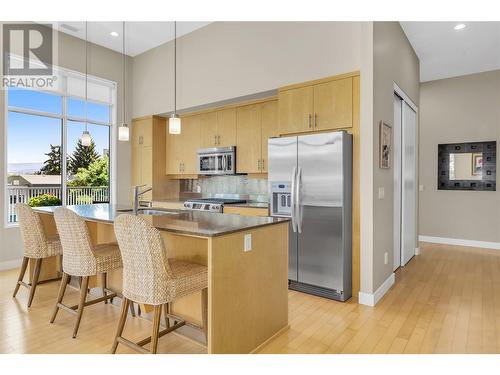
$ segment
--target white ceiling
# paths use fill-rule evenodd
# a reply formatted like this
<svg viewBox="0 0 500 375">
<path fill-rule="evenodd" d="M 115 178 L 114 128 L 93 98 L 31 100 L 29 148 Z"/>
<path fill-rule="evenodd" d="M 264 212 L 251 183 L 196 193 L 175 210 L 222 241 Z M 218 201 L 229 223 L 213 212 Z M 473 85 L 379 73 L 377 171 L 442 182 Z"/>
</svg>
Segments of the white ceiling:
<svg viewBox="0 0 500 375">
<path fill-rule="evenodd" d="M 470 22 L 459 21 L 455 22 L 400 22 L 402 27 L 420 60 L 420 78 L 421 82 L 493 70 L 500 69 L 500 22 Z M 459 30 L 454 30 L 454 26 L 460 23 L 466 23 L 466 28 Z"/>
<path fill-rule="evenodd" d="M 126 54 L 133 57 L 144 52 L 174 39 L 174 22 L 125 22 L 125 46 Z M 123 28 L 123 22 L 88 22 L 88 41 L 116 51 L 121 53 L 123 48 L 122 32 Z M 59 31 L 85 40 L 85 22 L 62 22 L 55 22 L 55 26 Z M 179 37 L 194 31 L 209 24 L 211 22 L 177 22 L 177 36 Z M 109 34 L 114 31 L 118 33 L 118 36 L 113 36 Z"/>
</svg>

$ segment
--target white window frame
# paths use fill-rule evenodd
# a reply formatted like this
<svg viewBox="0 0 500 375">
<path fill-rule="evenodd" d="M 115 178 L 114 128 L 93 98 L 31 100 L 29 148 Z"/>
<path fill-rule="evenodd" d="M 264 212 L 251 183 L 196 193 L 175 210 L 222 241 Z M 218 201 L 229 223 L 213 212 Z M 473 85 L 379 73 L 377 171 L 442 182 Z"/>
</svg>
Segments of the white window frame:
<svg viewBox="0 0 500 375">
<path fill-rule="evenodd" d="M 110 159 L 109 172 L 109 185 L 110 203 L 116 204 L 117 142 L 117 83 L 113 81 L 104 79 L 94 76 L 88 75 L 88 81 L 96 84 L 104 86 L 110 89 L 110 95 L 109 102 L 89 99 L 86 101 L 94 103 L 108 105 L 110 113 L 109 116 L 109 122 L 105 122 L 70 116 L 67 113 L 67 102 L 69 98 L 78 99 L 85 101 L 85 98 L 77 95 L 70 95 L 67 91 L 67 81 L 68 77 L 76 77 L 81 79 L 85 79 L 85 74 L 72 70 L 60 67 L 53 66 L 53 71 L 60 81 L 59 86 L 63 89 L 51 90 L 33 90 L 40 92 L 56 95 L 62 97 L 62 106 L 60 115 L 43 111 L 13 107 L 8 105 L 8 90 L 4 90 L 4 137 L 3 142 L 4 146 L 4 174 L 2 178 L 5 190 L 4 195 L 4 209 L 3 215 L 4 228 L 17 227 L 19 223 L 9 223 L 8 218 L 8 191 L 7 186 L 8 180 L 7 176 L 8 166 L 8 120 L 9 112 L 13 112 L 55 118 L 61 120 L 61 148 L 61 155 L 67 155 L 67 131 L 68 121 L 86 122 L 92 124 L 110 127 L 109 152 Z M 62 163 L 61 180 L 61 188 L 62 206 L 66 206 L 67 184 L 67 178 L 66 163 Z"/>
</svg>

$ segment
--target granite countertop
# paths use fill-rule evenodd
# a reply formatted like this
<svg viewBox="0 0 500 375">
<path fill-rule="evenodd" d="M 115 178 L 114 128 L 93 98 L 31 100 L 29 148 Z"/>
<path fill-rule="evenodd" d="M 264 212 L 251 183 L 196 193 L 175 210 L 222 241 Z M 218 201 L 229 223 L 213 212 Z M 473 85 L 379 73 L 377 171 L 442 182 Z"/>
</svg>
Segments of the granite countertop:
<svg viewBox="0 0 500 375">
<path fill-rule="evenodd" d="M 169 232 L 206 237 L 213 237 L 269 225 L 277 224 L 289 220 L 284 218 L 270 217 L 262 217 L 231 215 L 225 215 L 221 213 L 212 213 L 196 211 L 172 210 L 160 209 L 166 213 L 165 215 L 142 215 L 158 229 Z M 131 213 L 130 207 L 110 204 L 94 204 L 90 205 L 75 205 L 67 207 L 86 220 L 113 224 L 116 216 L 126 213 Z M 54 210 L 60 206 L 51 206 L 49 207 L 38 207 L 33 209 L 38 212 L 53 214 Z"/>
</svg>

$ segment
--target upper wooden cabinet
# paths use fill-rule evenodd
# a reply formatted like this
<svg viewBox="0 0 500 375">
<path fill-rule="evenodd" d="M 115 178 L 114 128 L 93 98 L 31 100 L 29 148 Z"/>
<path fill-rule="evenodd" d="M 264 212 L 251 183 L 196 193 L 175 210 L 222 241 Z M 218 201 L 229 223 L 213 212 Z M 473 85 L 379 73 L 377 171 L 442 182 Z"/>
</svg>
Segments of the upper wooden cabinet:
<svg viewBox="0 0 500 375">
<path fill-rule="evenodd" d="M 279 122 L 278 103 L 277 99 L 272 101 L 261 104 L 262 128 L 261 140 L 262 148 L 262 158 L 261 173 L 268 173 L 268 139 L 272 137 L 277 137 L 279 134 Z"/>
<path fill-rule="evenodd" d="M 353 78 L 358 74 L 348 74 L 321 80 L 315 81 L 296 86 L 287 87 L 280 89 L 279 96 L 279 134 L 287 134 L 300 133 L 324 130 L 331 130 L 352 127 L 353 117 L 352 113 L 353 109 Z"/>
<path fill-rule="evenodd" d="M 182 117 L 181 134 L 169 134 L 167 131 L 166 138 L 167 149 L 166 156 L 166 174 L 171 175 L 190 175 L 197 174 L 197 149 L 200 148 L 200 126 L 202 118 L 200 115 L 192 115 Z"/>
<path fill-rule="evenodd" d="M 231 108 L 223 110 L 217 111 L 217 143 L 216 147 L 221 147 L 234 146 L 236 143 L 236 108 Z"/>
<path fill-rule="evenodd" d="M 221 147 L 232 146 L 236 145 L 236 108 L 226 109 L 200 114 L 201 144 L 201 148 Z"/>
<path fill-rule="evenodd" d="M 267 145 L 269 137 L 276 136 L 278 132 L 278 115 L 277 100 L 267 102 L 238 107 L 237 110 L 237 133 L 236 152 L 237 150 L 236 164 L 238 173 L 267 173 Z"/>
<path fill-rule="evenodd" d="M 262 131 L 261 126 L 261 106 L 257 104 L 253 105 L 243 106 L 237 108 L 237 132 L 236 153 L 237 151 L 236 161 L 237 173 L 261 173 L 261 152 L 262 148 L 261 143 L 261 135 Z"/>
<path fill-rule="evenodd" d="M 314 115 L 315 117 L 313 122 L 314 130 L 325 130 L 352 127 L 352 108 L 353 104 L 352 95 L 352 78 L 347 78 L 316 85 L 314 87 Z"/>
<path fill-rule="evenodd" d="M 312 131 L 312 119 L 314 108 L 314 103 L 313 96 L 314 92 L 313 87 L 302 87 L 300 88 L 283 91 L 279 93 L 279 130 L 280 134 L 297 133 Z"/>
<path fill-rule="evenodd" d="M 217 112 L 207 112 L 209 113 L 204 113 L 200 115 L 200 148 L 209 148 L 217 146 Z"/>
</svg>

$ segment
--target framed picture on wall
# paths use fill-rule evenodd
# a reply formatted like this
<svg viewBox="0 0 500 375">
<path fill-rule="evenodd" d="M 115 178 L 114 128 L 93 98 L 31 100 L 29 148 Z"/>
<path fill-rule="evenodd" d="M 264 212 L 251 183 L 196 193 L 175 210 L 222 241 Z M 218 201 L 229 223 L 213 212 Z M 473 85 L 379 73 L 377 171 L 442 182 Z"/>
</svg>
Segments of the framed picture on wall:
<svg viewBox="0 0 500 375">
<path fill-rule="evenodd" d="M 382 169 L 388 169 L 391 167 L 392 141 L 392 127 L 384 121 L 380 121 L 379 126 L 379 167 Z"/>
<path fill-rule="evenodd" d="M 478 176 L 482 175 L 482 171 L 483 159 L 482 153 L 473 153 L 472 156 L 472 175 L 477 176 Z"/>
</svg>

